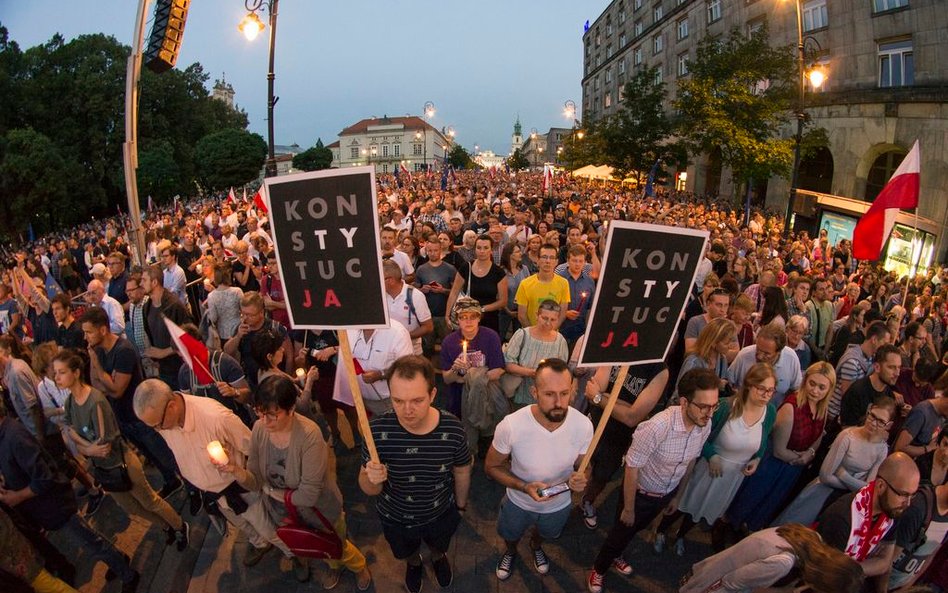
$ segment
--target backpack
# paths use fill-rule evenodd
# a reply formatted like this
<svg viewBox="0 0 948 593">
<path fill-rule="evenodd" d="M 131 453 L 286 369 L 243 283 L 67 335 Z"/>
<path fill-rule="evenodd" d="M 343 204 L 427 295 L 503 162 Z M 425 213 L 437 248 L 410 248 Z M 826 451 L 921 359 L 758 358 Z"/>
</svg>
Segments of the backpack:
<svg viewBox="0 0 948 593">
<path fill-rule="evenodd" d="M 414 286 L 409 285 L 406 292 L 406 302 L 408 309 L 408 326 L 412 325 L 411 324 L 412 316 L 413 314 L 417 320 L 418 318 L 413 300 Z"/>
</svg>

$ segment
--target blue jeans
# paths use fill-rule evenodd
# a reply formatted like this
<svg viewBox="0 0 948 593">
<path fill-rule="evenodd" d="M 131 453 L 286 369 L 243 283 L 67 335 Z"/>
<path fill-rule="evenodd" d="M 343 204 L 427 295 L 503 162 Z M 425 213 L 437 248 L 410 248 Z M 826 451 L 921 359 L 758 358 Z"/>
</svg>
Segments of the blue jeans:
<svg viewBox="0 0 948 593">
<path fill-rule="evenodd" d="M 544 540 L 557 539 L 561 534 L 572 511 L 572 504 L 559 510 L 548 513 L 541 513 L 522 509 L 504 496 L 497 521 L 497 532 L 506 541 L 510 542 L 519 541 L 527 530 L 535 525 L 539 537 Z"/>
<path fill-rule="evenodd" d="M 133 422 L 120 422 L 120 432 L 138 448 L 161 473 L 165 485 L 175 483 L 178 479 L 178 468 L 174 455 L 164 440 L 156 431 L 137 419 Z"/>
<path fill-rule="evenodd" d="M 134 572 L 126 562 L 122 554 L 108 540 L 93 529 L 86 520 L 77 514 L 73 514 L 67 522 L 55 530 L 65 536 L 73 547 L 85 550 L 94 560 L 103 562 L 120 578 L 123 583 L 129 583 L 134 577 Z"/>
</svg>

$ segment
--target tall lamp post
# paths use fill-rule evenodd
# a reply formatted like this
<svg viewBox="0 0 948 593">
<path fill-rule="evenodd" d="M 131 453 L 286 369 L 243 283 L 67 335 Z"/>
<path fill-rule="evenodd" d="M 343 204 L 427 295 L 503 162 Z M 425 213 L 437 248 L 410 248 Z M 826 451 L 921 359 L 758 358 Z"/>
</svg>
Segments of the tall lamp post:
<svg viewBox="0 0 948 593">
<path fill-rule="evenodd" d="M 268 82 L 267 117 L 268 125 L 268 154 L 265 167 L 265 177 L 273 177 L 277 175 L 277 170 L 274 149 L 274 108 L 279 98 L 274 96 L 274 88 L 275 74 L 274 69 L 276 29 L 279 0 L 245 0 L 245 7 L 248 13 L 237 27 L 249 41 L 253 41 L 264 28 L 264 24 L 257 15 L 257 11 L 266 8 L 269 14 L 270 31 L 269 36 L 269 62 L 267 78 Z"/>
<path fill-rule="evenodd" d="M 538 168 L 537 167 L 537 148 L 538 148 L 536 144 L 537 140 L 537 130 L 535 127 L 531 129 L 530 137 L 531 141 L 531 147 L 534 154 L 534 169 Z"/>
<path fill-rule="evenodd" d="M 793 214 L 793 207 L 798 187 L 801 156 L 801 147 L 804 127 L 807 117 L 805 109 L 805 100 L 806 84 L 808 77 L 812 87 L 817 90 L 826 79 L 825 73 L 818 66 L 807 71 L 806 64 L 806 42 L 811 41 L 816 45 L 817 51 L 821 52 L 822 48 L 817 40 L 810 36 L 804 37 L 803 32 L 802 0 L 791 0 L 795 3 L 797 31 L 797 56 L 799 84 L 797 110 L 795 114 L 797 125 L 794 141 L 794 158 L 793 162 L 790 187 L 783 231 L 784 238 L 789 237 L 791 229 L 791 218 Z"/>
<path fill-rule="evenodd" d="M 424 142 L 424 148 L 423 163 L 424 169 L 427 173 L 428 168 L 427 159 L 427 130 L 428 124 L 427 122 L 433 118 L 436 112 L 433 102 L 427 100 L 423 107 L 424 121 L 425 125 L 423 126 Z M 418 136 L 416 132 L 416 139 Z"/>
</svg>

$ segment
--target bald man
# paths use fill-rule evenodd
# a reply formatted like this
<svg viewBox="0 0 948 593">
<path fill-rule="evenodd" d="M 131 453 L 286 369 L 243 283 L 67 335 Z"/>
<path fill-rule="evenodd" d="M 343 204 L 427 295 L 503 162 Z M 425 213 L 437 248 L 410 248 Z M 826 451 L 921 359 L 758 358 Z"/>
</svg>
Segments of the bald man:
<svg viewBox="0 0 948 593">
<path fill-rule="evenodd" d="M 107 294 L 104 284 L 100 280 L 94 279 L 89 282 L 85 299 L 89 305 L 102 308 L 108 316 L 110 325 L 110 332 L 118 336 L 123 335 L 125 327 L 125 320 L 123 307 L 117 300 Z"/>
<path fill-rule="evenodd" d="M 920 477 L 919 470 L 911 457 L 901 452 L 896 452 L 887 457 L 880 466 L 876 478 L 861 489 L 841 498 L 827 508 L 819 518 L 818 531 L 826 543 L 843 551 L 859 563 L 867 577 L 885 577 L 890 571 L 895 555 L 895 531 L 893 527 L 899 518 L 909 507 L 914 496 L 919 489 Z M 887 578 L 874 579 L 877 592 L 887 591 Z"/>
</svg>

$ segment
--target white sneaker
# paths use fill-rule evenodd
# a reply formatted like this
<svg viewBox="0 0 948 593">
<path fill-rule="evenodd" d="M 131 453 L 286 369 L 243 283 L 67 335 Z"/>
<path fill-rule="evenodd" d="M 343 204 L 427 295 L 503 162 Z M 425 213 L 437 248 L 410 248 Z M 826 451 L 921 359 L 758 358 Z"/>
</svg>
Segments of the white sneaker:
<svg viewBox="0 0 948 593">
<path fill-rule="evenodd" d="M 598 522 L 596 509 L 590 501 L 583 500 L 580 508 L 583 515 L 584 523 L 589 530 L 596 530 Z"/>
<path fill-rule="evenodd" d="M 683 538 L 679 538 L 675 543 L 674 547 L 676 555 L 680 557 L 684 555 L 685 549 L 685 543 Z"/>
<path fill-rule="evenodd" d="M 662 554 L 666 543 L 666 536 L 662 533 L 657 533 L 653 545 L 654 552 L 657 554 Z"/>
</svg>

